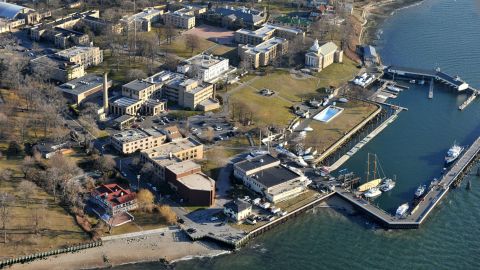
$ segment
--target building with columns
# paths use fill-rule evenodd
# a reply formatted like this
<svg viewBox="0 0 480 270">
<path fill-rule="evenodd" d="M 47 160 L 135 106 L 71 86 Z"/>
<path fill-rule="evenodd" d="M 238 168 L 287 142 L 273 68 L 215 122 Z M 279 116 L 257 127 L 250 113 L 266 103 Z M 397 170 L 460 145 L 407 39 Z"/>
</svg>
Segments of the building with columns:
<svg viewBox="0 0 480 270">
<path fill-rule="evenodd" d="M 339 49 L 337 45 L 332 42 L 328 42 L 320 46 L 318 40 L 315 40 L 313 44 L 305 55 L 305 66 L 319 72 L 333 63 L 339 63 L 343 62 L 343 51 Z"/>
</svg>

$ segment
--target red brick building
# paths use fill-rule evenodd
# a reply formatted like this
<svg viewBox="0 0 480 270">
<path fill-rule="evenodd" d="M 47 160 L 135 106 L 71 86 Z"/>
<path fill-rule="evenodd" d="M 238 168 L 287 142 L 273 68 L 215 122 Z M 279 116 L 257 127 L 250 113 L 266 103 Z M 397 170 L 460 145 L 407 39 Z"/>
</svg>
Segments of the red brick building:
<svg viewBox="0 0 480 270">
<path fill-rule="evenodd" d="M 201 172 L 201 166 L 190 160 L 179 162 L 166 167 L 165 172 L 165 179 L 172 189 L 174 189 L 183 200 L 185 204 L 193 206 L 210 206 L 214 204 L 215 200 L 215 181 Z"/>
</svg>

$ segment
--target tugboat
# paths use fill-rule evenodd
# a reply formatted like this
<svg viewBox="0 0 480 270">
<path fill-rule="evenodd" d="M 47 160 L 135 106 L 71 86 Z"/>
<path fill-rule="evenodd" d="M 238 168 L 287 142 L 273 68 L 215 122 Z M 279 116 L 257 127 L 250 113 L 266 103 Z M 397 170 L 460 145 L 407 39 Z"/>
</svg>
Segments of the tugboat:
<svg viewBox="0 0 480 270">
<path fill-rule="evenodd" d="M 409 208 L 409 204 L 407 203 L 405 203 L 403 204 L 397 208 L 396 213 L 396 217 L 399 218 L 404 218 Z"/>
<path fill-rule="evenodd" d="M 447 165 L 455 161 L 460 155 L 463 152 L 464 148 L 465 147 L 460 146 L 455 143 L 454 144 L 448 151 L 445 157 L 445 162 Z"/>
<path fill-rule="evenodd" d="M 420 185 L 417 189 L 415 193 L 415 198 L 419 198 L 424 194 L 426 189 L 426 185 Z"/>
</svg>

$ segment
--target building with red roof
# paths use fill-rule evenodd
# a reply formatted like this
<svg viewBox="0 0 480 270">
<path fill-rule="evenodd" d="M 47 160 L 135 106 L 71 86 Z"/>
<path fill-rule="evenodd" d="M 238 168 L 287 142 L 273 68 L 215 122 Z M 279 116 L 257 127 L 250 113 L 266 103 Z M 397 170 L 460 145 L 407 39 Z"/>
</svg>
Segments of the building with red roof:
<svg viewBox="0 0 480 270">
<path fill-rule="evenodd" d="M 91 194 L 90 200 L 94 205 L 92 209 L 99 217 L 108 222 L 113 218 L 118 215 L 127 215 L 132 218 L 126 222 L 133 220 L 133 216 L 128 213 L 128 211 L 138 208 L 138 205 L 136 197 L 136 193 L 128 189 L 123 188 L 117 184 L 105 184 L 97 187 Z"/>
</svg>

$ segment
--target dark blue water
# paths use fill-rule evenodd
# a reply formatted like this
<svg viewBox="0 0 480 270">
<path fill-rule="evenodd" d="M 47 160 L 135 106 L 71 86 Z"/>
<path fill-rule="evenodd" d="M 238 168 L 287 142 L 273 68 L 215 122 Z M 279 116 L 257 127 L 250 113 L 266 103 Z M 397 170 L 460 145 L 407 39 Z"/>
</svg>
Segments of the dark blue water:
<svg viewBox="0 0 480 270">
<path fill-rule="evenodd" d="M 462 187 L 449 193 L 421 229 L 406 231 L 373 230 L 368 222 L 360 216 L 348 216 L 333 210 L 319 208 L 272 230 L 257 238 L 237 253 L 210 259 L 193 260 L 176 264 L 175 269 L 264 269 L 268 270 L 297 269 L 480 269 L 480 260 L 478 253 L 480 246 L 480 178 L 472 174 L 466 178 L 472 181 L 473 190 L 467 191 Z M 480 101 L 475 101 L 463 112 L 456 110 L 466 96 L 459 96 L 447 88 L 436 86 L 433 100 L 427 100 L 428 88 L 417 86 L 404 91 L 399 98 L 390 101 L 408 108 L 397 120 L 350 160 L 345 166 L 361 175 L 365 173 L 367 152 L 376 153 L 380 159 L 384 171 L 390 176 L 397 175 L 397 187 L 377 200 L 378 204 L 388 211 L 393 211 L 400 204 L 411 199 L 414 191 L 419 184 L 428 182 L 442 171 L 444 153 L 455 140 L 462 144 L 470 144 L 480 133 Z M 399 11 L 383 25 L 380 50 L 384 63 L 423 68 L 439 66 L 446 72 L 459 75 L 476 87 L 480 87 L 480 1 L 470 0 L 427 0 L 420 5 Z M 153 263 L 125 267 L 117 269 L 158 269 L 160 265 Z"/>
</svg>

